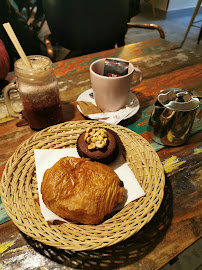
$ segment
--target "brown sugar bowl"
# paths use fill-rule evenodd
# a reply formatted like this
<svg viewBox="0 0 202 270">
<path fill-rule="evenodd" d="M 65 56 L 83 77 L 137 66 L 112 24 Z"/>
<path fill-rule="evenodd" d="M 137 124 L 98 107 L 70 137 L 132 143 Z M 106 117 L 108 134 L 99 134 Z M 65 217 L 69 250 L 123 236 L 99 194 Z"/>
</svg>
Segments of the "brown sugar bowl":
<svg viewBox="0 0 202 270">
<path fill-rule="evenodd" d="M 93 161 L 96 161 L 105 164 L 109 164 L 116 160 L 119 155 L 120 154 L 122 149 L 122 145 L 120 140 L 117 134 L 113 131 L 109 129 L 101 128 L 95 128 L 89 127 L 82 133 L 80 135 L 77 141 L 77 151 L 80 157 L 90 158 L 92 162 Z"/>
</svg>

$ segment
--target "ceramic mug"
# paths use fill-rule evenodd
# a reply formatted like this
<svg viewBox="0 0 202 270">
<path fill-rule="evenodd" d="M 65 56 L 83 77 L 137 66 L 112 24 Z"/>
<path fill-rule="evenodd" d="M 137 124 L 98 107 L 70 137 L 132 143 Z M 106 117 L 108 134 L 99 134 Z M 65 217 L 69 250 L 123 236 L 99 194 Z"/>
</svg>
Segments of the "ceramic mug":
<svg viewBox="0 0 202 270">
<path fill-rule="evenodd" d="M 100 109 L 104 112 L 116 111 L 122 108 L 126 103 L 127 98 L 131 87 L 139 84 L 142 80 L 142 71 L 138 68 L 133 66 L 133 64 L 129 62 L 128 74 L 118 77 L 110 77 L 104 76 L 104 70 L 105 58 L 103 58 L 93 62 L 90 66 L 90 72 L 91 84 L 93 91 L 96 104 Z M 133 74 L 136 73 L 138 77 L 133 81 Z M 117 58 L 111 58 L 113 59 L 126 62 L 125 60 Z"/>
</svg>

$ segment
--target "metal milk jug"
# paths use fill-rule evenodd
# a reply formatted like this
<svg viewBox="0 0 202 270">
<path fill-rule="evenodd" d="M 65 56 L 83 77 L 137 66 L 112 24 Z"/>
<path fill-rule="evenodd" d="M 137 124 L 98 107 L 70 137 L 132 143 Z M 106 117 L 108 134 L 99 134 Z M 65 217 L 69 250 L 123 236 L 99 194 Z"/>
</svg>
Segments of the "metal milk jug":
<svg viewBox="0 0 202 270">
<path fill-rule="evenodd" d="M 160 92 L 156 101 L 148 123 L 148 132 L 150 137 L 156 142 L 164 145 L 171 146 L 176 146 L 181 145 L 186 142 L 189 136 L 195 117 L 197 109 L 200 104 L 199 98 L 194 96 L 190 93 L 182 89 L 176 88 L 170 88 L 160 91 Z"/>
</svg>

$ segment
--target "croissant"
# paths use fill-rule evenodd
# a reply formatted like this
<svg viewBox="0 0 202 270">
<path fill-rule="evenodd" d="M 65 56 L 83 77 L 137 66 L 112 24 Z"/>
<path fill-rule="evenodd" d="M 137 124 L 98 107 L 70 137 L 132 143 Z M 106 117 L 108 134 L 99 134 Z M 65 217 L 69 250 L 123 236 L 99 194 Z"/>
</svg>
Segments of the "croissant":
<svg viewBox="0 0 202 270">
<path fill-rule="evenodd" d="M 103 221 L 105 215 L 111 213 L 113 208 L 123 200 L 125 189 L 120 183 L 121 182 L 118 176 L 111 167 L 97 162 L 93 162 L 86 158 L 65 157 L 56 162 L 51 168 L 46 170 L 43 179 L 41 186 L 42 199 L 47 207 L 56 214 L 61 217 L 76 222 L 86 224 L 98 224 Z"/>
</svg>

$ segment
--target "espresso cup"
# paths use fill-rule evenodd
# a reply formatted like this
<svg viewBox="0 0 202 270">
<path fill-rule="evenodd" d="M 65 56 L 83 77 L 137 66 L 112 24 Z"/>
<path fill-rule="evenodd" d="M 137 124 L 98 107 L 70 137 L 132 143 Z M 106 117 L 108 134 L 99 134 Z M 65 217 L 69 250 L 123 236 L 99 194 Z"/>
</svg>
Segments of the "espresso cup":
<svg viewBox="0 0 202 270">
<path fill-rule="evenodd" d="M 130 88 L 138 84 L 142 81 L 142 71 L 138 68 L 133 66 L 133 64 L 129 62 L 128 74 L 122 76 L 116 77 L 110 77 L 104 76 L 104 70 L 105 58 L 102 58 L 93 62 L 90 66 L 90 74 L 91 84 L 93 91 L 95 100 L 97 107 L 101 109 L 104 112 L 116 111 L 122 108 L 126 103 L 127 98 L 129 94 Z M 117 58 L 111 58 L 113 59 L 126 62 L 125 60 Z M 133 74 L 136 73 L 137 75 L 135 80 L 133 80 Z"/>
</svg>

